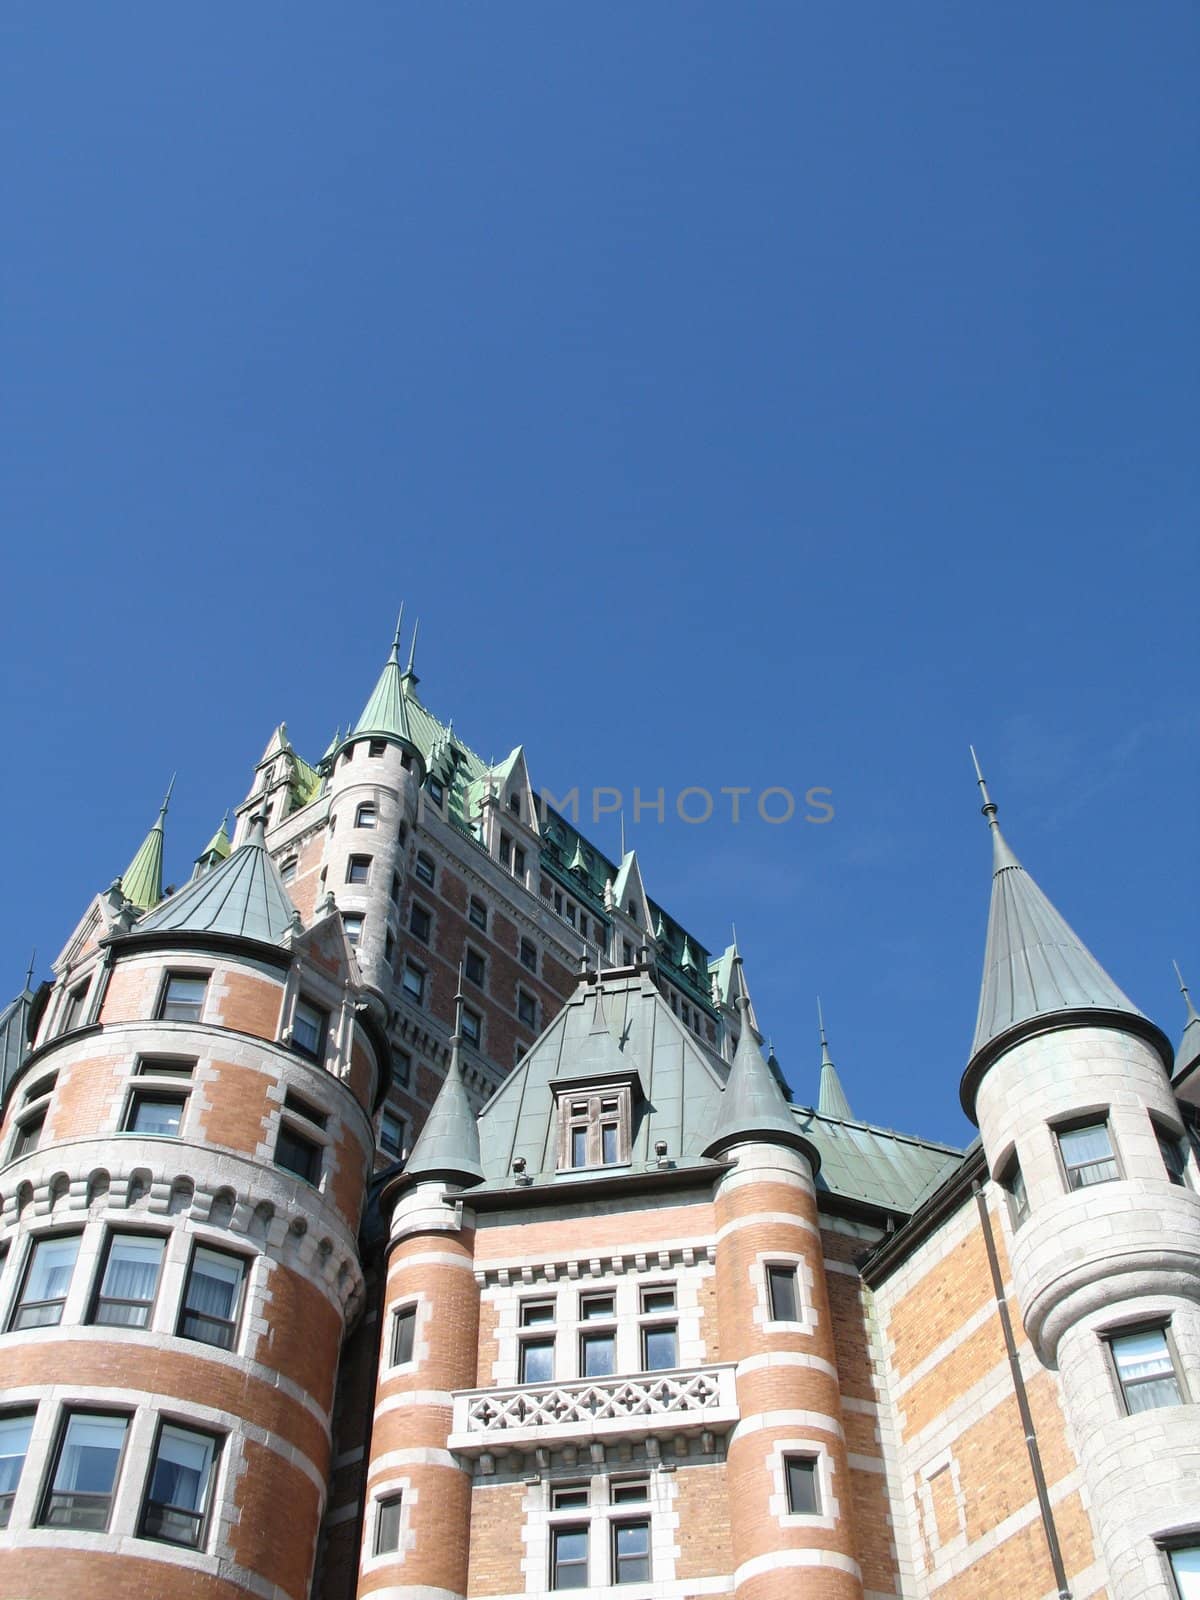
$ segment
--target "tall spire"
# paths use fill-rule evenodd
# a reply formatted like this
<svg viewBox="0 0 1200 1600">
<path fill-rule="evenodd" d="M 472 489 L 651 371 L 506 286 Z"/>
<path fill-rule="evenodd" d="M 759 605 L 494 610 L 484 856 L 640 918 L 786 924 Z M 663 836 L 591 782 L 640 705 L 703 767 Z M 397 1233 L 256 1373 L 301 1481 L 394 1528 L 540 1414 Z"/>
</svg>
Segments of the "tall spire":
<svg viewBox="0 0 1200 1600">
<path fill-rule="evenodd" d="M 819 1096 L 817 1110 L 822 1115 L 845 1120 L 853 1120 L 853 1114 L 836 1069 L 830 1056 L 820 998 L 818 997 L 817 1006 L 821 1054 L 821 1066 Z"/>
<path fill-rule="evenodd" d="M 165 818 L 167 814 L 175 780 L 173 773 L 155 822 L 120 879 L 122 891 L 126 899 L 142 911 L 149 910 L 162 899 L 162 874 Z"/>
<path fill-rule="evenodd" d="M 743 978 L 741 956 L 736 956 L 734 965 L 733 982 L 741 1029 L 735 1054 L 725 1086 L 715 1129 L 704 1150 L 705 1155 L 718 1155 L 735 1143 L 754 1140 L 770 1143 L 784 1143 L 806 1150 L 816 1167 L 816 1154 L 801 1134 L 777 1078 L 762 1055 L 750 1017 L 750 1002 Z"/>
<path fill-rule="evenodd" d="M 458 989 L 455 998 L 455 1029 L 450 1041 L 451 1055 L 447 1073 L 426 1121 L 408 1158 L 404 1177 L 446 1178 L 469 1184 L 480 1182 L 484 1176 L 480 1160 L 478 1125 L 470 1106 L 462 1076 L 461 1059 L 463 996 L 463 969 L 460 962 Z"/>
<path fill-rule="evenodd" d="M 407 689 L 408 685 L 414 686 L 420 681 L 415 670 L 415 657 L 420 619 L 416 618 L 414 625 L 406 667 L 403 674 L 403 678 Z M 399 629 L 397 635 L 397 642 L 399 638 Z"/>
<path fill-rule="evenodd" d="M 360 717 L 347 737 L 373 734 L 400 740 L 410 745 L 414 745 L 405 698 L 404 680 L 407 675 L 400 669 L 400 630 L 403 614 L 402 606 L 400 616 L 390 652 L 374 689 Z"/>
<path fill-rule="evenodd" d="M 1176 1054 L 1175 1075 L 1180 1077 L 1200 1064 L 1200 1015 L 1197 1011 L 1177 962 L 1172 962 L 1186 1007 L 1186 1022 Z"/>
<path fill-rule="evenodd" d="M 1136 1019 L 1132 1030 L 1152 1039 L 1160 1051 L 1167 1043 L 1105 971 L 1021 865 L 1000 831 L 996 812 L 973 749 L 972 756 L 993 842 L 993 881 L 980 1000 L 972 1054 L 963 1086 L 964 1105 L 971 1101 L 977 1076 L 1017 1029 L 1035 1031 L 1038 1019 L 1060 1017 L 1077 1023 L 1089 1020 L 1088 1013 Z"/>
</svg>

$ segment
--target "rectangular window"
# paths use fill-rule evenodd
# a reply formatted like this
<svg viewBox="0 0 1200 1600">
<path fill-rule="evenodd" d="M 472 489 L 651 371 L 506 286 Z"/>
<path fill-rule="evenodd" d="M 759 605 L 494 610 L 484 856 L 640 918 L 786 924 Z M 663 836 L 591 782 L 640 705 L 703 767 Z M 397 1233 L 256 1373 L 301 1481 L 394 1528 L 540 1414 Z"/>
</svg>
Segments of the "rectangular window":
<svg viewBox="0 0 1200 1600">
<path fill-rule="evenodd" d="M 1107 1120 L 1102 1120 L 1070 1129 L 1057 1130 L 1058 1144 L 1069 1188 L 1074 1190 L 1117 1179 L 1119 1172 L 1112 1145 Z"/>
<path fill-rule="evenodd" d="M 377 822 L 377 809 L 374 803 L 364 802 L 357 807 L 355 815 L 355 827 L 362 829 L 375 829 Z"/>
<path fill-rule="evenodd" d="M 558 1485 L 551 1490 L 551 1510 L 575 1509 L 589 1505 L 589 1489 L 585 1484 Z"/>
<path fill-rule="evenodd" d="M 555 1321 L 555 1307 L 553 1301 L 531 1301 L 523 1302 L 520 1308 L 520 1322 L 523 1327 L 551 1324 Z"/>
<path fill-rule="evenodd" d="M 329 1019 L 328 1013 L 303 999 L 297 999 L 293 1021 L 292 1039 L 293 1046 L 301 1053 L 316 1061 L 324 1060 Z"/>
<path fill-rule="evenodd" d="M 289 1171 L 314 1186 L 320 1177 L 322 1152 L 319 1144 L 305 1137 L 287 1122 L 280 1125 L 276 1141 L 274 1157 L 275 1164 Z"/>
<path fill-rule="evenodd" d="M 188 1276 L 178 1331 L 180 1336 L 227 1350 L 232 1349 L 235 1343 L 240 1312 L 246 1264 L 243 1258 L 206 1247 L 196 1247 Z"/>
<path fill-rule="evenodd" d="M 432 801 L 439 807 L 443 806 L 444 794 L 444 786 L 441 781 L 431 776 L 427 781 L 428 792 Z"/>
<path fill-rule="evenodd" d="M 161 1237 L 115 1233 L 109 1238 L 104 1267 L 91 1319 L 94 1323 L 134 1327 L 148 1327 L 157 1287 L 165 1240 Z"/>
<path fill-rule="evenodd" d="M 298 864 L 297 859 L 293 857 L 284 862 L 280 869 L 280 877 L 285 886 L 291 884 L 294 880 L 296 876 Z"/>
<path fill-rule="evenodd" d="M 414 1344 L 416 1320 L 416 1305 L 401 1308 L 395 1312 L 393 1320 L 392 1364 L 397 1365 L 411 1362 L 414 1357 Z"/>
<path fill-rule="evenodd" d="M 537 969 L 537 949 L 533 942 L 523 937 L 520 941 L 520 962 L 530 971 L 536 973 Z"/>
<path fill-rule="evenodd" d="M 142 1536 L 192 1548 L 200 1548 L 203 1543 L 217 1441 L 212 1436 L 165 1422 L 160 1428 L 143 1511 L 140 1531 Z"/>
<path fill-rule="evenodd" d="M 44 1099 L 52 1093 L 56 1085 L 58 1073 L 54 1071 L 40 1078 L 25 1090 L 22 1098 L 23 1104 L 29 1105 L 38 1100 Z"/>
<path fill-rule="evenodd" d="M 40 1143 L 48 1111 L 44 1106 L 22 1119 L 17 1125 L 10 1157 L 14 1160 L 36 1151 Z"/>
<path fill-rule="evenodd" d="M 1029 1215 L 1029 1204 L 1026 1184 L 1020 1167 L 1014 1156 L 1000 1181 L 1008 1195 L 1011 1219 L 1014 1230 L 1020 1227 Z"/>
<path fill-rule="evenodd" d="M 196 1065 L 196 1060 L 178 1057 L 140 1057 L 135 1070 L 139 1076 L 179 1079 L 191 1079 Z"/>
<path fill-rule="evenodd" d="M 642 1329 L 642 1351 L 643 1369 L 647 1371 L 672 1369 L 678 1366 L 678 1348 L 677 1325 L 672 1316 L 676 1304 L 675 1289 L 669 1286 L 645 1288 L 641 1293 Z M 666 1315 L 670 1320 L 658 1321 L 645 1320 Z"/>
<path fill-rule="evenodd" d="M 1130 1414 L 1183 1403 L 1174 1363 L 1164 1327 L 1137 1330 L 1109 1337 L 1109 1344 L 1126 1408 Z"/>
<path fill-rule="evenodd" d="M 432 921 L 430 912 L 424 907 L 415 901 L 411 906 L 409 926 L 411 933 L 423 943 L 429 943 Z"/>
<path fill-rule="evenodd" d="M 515 847 L 513 851 L 512 866 L 513 875 L 517 878 L 523 880 L 526 872 L 526 857 L 525 850 L 521 847 Z"/>
<path fill-rule="evenodd" d="M 11 1330 L 58 1325 L 61 1319 L 79 1248 L 80 1236 L 76 1234 L 36 1240 L 30 1254 L 23 1285 L 11 1322 Z"/>
<path fill-rule="evenodd" d="M 767 1275 L 771 1320 L 794 1322 L 799 1320 L 799 1299 L 796 1267 L 791 1266 L 773 1265 L 767 1267 Z"/>
<path fill-rule="evenodd" d="M 648 1520 L 615 1523 L 612 1530 L 613 1562 L 612 1580 L 614 1584 L 641 1583 L 650 1581 L 650 1526 Z"/>
<path fill-rule="evenodd" d="M 790 1456 L 785 1458 L 786 1484 L 789 1514 L 819 1514 L 820 1506 L 817 1458 L 806 1456 Z"/>
<path fill-rule="evenodd" d="M 525 1384 L 540 1383 L 554 1381 L 554 1339 L 528 1339 L 520 1345 L 518 1382 Z"/>
<path fill-rule="evenodd" d="M 130 1097 L 123 1131 L 161 1137 L 178 1137 L 187 1096 L 135 1090 Z"/>
<path fill-rule="evenodd" d="M 65 1033 L 78 1028 L 81 1022 L 90 984 L 90 980 L 79 985 L 68 993 L 64 1006 L 60 1032 Z"/>
<path fill-rule="evenodd" d="M 644 1503 L 649 1500 L 649 1487 L 646 1479 L 626 1479 L 624 1480 L 614 1480 L 611 1486 L 611 1500 L 613 1504 Z"/>
<path fill-rule="evenodd" d="M 345 934 L 348 943 L 353 949 L 360 944 L 364 922 L 364 914 L 343 912 L 342 917 Z"/>
<path fill-rule="evenodd" d="M 304 1118 L 318 1127 L 323 1129 L 327 1126 L 328 1116 L 318 1107 L 313 1105 L 291 1090 L 285 1092 L 284 1108 Z"/>
<path fill-rule="evenodd" d="M 352 885 L 365 885 L 369 882 L 371 858 L 365 855 L 351 855 L 348 861 L 345 883 Z"/>
<path fill-rule="evenodd" d="M 378 1501 L 373 1549 L 374 1554 L 379 1555 L 398 1551 L 400 1543 L 400 1526 L 402 1503 L 402 1496 L 398 1494 L 384 1497 Z"/>
<path fill-rule="evenodd" d="M 587 1166 L 587 1128 L 575 1126 L 571 1130 L 571 1154 L 570 1165 L 574 1168 L 582 1168 Z"/>
<path fill-rule="evenodd" d="M 169 973 L 166 979 L 158 1010 L 159 1019 L 187 1022 L 198 1022 L 201 1018 L 208 981 L 208 976 L 189 973 Z"/>
<path fill-rule="evenodd" d="M 533 1029 L 536 1025 L 536 1002 L 534 997 L 523 990 L 519 990 L 517 1007 L 519 1022 Z"/>
<path fill-rule="evenodd" d="M 555 1590 L 588 1587 L 588 1528 L 584 1526 L 553 1527 L 551 1534 L 551 1560 L 550 1587 Z"/>
<path fill-rule="evenodd" d="M 381 739 L 373 739 L 368 741 L 368 758 L 380 758 L 384 755 L 386 748 L 386 741 Z"/>
<path fill-rule="evenodd" d="M 400 1157 L 403 1151 L 405 1125 L 403 1119 L 395 1113 L 385 1110 L 381 1116 L 379 1145 L 389 1155 Z"/>
<path fill-rule="evenodd" d="M 407 998 L 415 1004 L 422 1004 L 424 1000 L 425 980 L 425 972 L 410 961 L 406 961 L 402 978 L 402 987 Z"/>
<path fill-rule="evenodd" d="M 499 860 L 506 869 L 511 869 L 512 842 L 510 836 L 502 831 L 499 842 Z"/>
<path fill-rule="evenodd" d="M 591 1378 L 613 1376 L 615 1371 L 615 1330 L 608 1330 L 582 1334 L 580 1342 L 580 1376 Z"/>
<path fill-rule="evenodd" d="M 619 1158 L 619 1131 L 616 1123 L 602 1123 L 601 1128 L 601 1162 L 606 1165 L 618 1163 Z"/>
<path fill-rule="evenodd" d="M 393 1050 L 393 1062 L 394 1076 L 397 1083 L 401 1085 L 408 1085 L 410 1081 L 412 1060 L 411 1056 L 407 1051 Z"/>
<path fill-rule="evenodd" d="M 485 958 L 477 951 L 469 947 L 465 953 L 464 968 L 465 978 L 478 988 L 484 987 L 486 974 L 486 967 Z"/>
<path fill-rule="evenodd" d="M 431 857 L 424 853 L 418 853 L 415 859 L 415 873 L 417 880 L 431 887 L 435 881 L 435 865 Z"/>
<path fill-rule="evenodd" d="M 622 955 L 623 965 L 628 967 L 633 964 L 634 957 L 633 946 L 629 940 L 622 940 Z"/>
<path fill-rule="evenodd" d="M 398 904 L 401 893 L 401 880 L 398 873 L 393 872 L 391 878 L 389 893 L 391 901 Z"/>
<path fill-rule="evenodd" d="M 463 1038 L 476 1048 L 480 1047 L 482 1028 L 482 1019 L 480 1015 L 465 1006 L 462 1011 L 462 1021 L 461 1025 Z"/>
<path fill-rule="evenodd" d="M 38 1521 L 43 1526 L 100 1531 L 106 1531 L 128 1423 L 127 1417 L 100 1413 L 73 1412 L 68 1415 L 61 1432 L 53 1476 Z"/>
<path fill-rule="evenodd" d="M 479 898 L 471 897 L 469 904 L 469 921 L 475 927 L 486 932 L 488 917 L 487 906 Z"/>
<path fill-rule="evenodd" d="M 1186 1167 L 1187 1159 L 1186 1148 L 1182 1140 L 1169 1130 L 1155 1123 L 1155 1132 L 1158 1145 L 1169 1180 L 1175 1185 L 1187 1187 Z"/>
<path fill-rule="evenodd" d="M 29 1413 L 0 1414 L 0 1528 L 7 1528 L 26 1455 L 35 1414 Z"/>
</svg>

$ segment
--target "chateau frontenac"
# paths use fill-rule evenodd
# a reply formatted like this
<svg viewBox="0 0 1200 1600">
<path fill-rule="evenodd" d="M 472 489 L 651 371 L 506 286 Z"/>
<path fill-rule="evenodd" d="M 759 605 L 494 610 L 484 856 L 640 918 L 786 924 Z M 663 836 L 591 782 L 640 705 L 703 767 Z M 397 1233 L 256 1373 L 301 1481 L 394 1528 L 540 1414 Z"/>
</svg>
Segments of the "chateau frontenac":
<svg viewBox="0 0 1200 1600">
<path fill-rule="evenodd" d="M 821 1027 L 810 1105 L 788 1091 L 737 945 L 714 950 L 653 897 L 635 851 L 613 861 L 533 787 L 523 748 L 490 765 L 426 708 L 400 632 L 360 718 L 312 764 L 276 728 L 241 804 L 200 853 L 189 882 L 163 893 L 168 802 L 122 876 L 98 862 L 93 896 L 44 983 L 31 976 L 0 1018 L 2 1261 L 0 1268 L 0 1600 L 514 1600 L 566 1591 L 632 1600 L 1197 1600 L 1200 1595 L 1200 1019 L 1188 1000 L 1178 1050 L 1087 949 L 1011 850 L 981 777 L 980 925 L 989 834 L 992 880 L 978 1020 L 958 1092 L 979 1136 L 965 1152 L 856 1117 Z"/>
</svg>

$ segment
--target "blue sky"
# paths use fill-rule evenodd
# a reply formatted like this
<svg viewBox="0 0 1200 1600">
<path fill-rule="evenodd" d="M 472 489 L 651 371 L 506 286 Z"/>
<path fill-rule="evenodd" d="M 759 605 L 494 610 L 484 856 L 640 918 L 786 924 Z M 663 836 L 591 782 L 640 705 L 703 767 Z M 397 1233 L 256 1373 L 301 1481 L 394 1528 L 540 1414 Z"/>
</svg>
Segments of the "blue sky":
<svg viewBox="0 0 1200 1600">
<path fill-rule="evenodd" d="M 8 7 L 0 24 L 5 220 L 0 487 L 7 531 L 3 680 L 9 745 L 2 984 L 14 993 L 34 944 L 43 975 L 91 895 L 125 867 L 176 768 L 168 875 L 182 879 L 280 718 L 312 757 L 369 693 L 401 599 L 422 616 L 421 693 L 485 757 L 525 741 L 536 785 L 830 788 L 836 815 L 828 826 L 626 821 L 651 891 L 713 947 L 736 921 L 760 1015 L 801 1100 L 816 1094 L 815 992 L 856 1113 L 955 1141 L 968 1136 L 955 1095 L 974 1025 L 989 883 L 989 852 L 965 746 L 975 740 L 1016 851 L 1114 975 L 1175 1036 L 1182 1017 L 1170 957 L 1200 978 L 1196 844 L 1197 174 L 1200 19 L 1191 5 L 657 5 Z M 613 851 L 615 820 L 591 831 Z"/>
</svg>

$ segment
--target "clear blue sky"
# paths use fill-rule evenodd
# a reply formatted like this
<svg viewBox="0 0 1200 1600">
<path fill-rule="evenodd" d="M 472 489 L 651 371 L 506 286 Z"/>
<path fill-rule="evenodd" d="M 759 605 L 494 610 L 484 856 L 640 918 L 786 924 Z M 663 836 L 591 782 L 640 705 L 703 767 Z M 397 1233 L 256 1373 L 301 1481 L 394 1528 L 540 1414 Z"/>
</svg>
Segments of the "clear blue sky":
<svg viewBox="0 0 1200 1600">
<path fill-rule="evenodd" d="M 1115 976 L 1175 1037 L 1182 1015 L 1169 958 L 1200 976 L 1197 876 L 1197 208 L 1200 17 L 1190 4 L 541 5 L 6 6 L 0 29 L 4 211 L 3 430 L 6 908 L 0 976 L 15 993 L 33 943 L 44 975 L 90 896 L 124 868 L 176 767 L 168 876 L 182 879 L 280 718 L 313 758 L 370 691 L 401 597 L 422 617 L 422 695 L 486 757 L 524 740 L 538 785 L 830 787 L 837 815 L 829 826 L 630 824 L 651 892 L 715 947 L 735 919 L 761 1018 L 801 1099 L 815 1095 L 817 990 L 854 1109 L 869 1119 L 956 1140 L 968 1135 L 955 1096 L 974 1026 L 990 860 L 965 746 L 977 742 L 1016 851 Z"/>
</svg>

